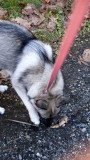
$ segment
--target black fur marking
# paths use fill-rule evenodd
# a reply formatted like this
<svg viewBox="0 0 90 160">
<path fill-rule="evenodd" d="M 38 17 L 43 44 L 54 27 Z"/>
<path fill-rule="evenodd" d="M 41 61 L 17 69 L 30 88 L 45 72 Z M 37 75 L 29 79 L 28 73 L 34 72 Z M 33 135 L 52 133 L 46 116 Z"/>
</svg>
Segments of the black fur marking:
<svg viewBox="0 0 90 160">
<path fill-rule="evenodd" d="M 17 48 L 17 49 L 16 53 L 20 53 L 18 54 L 22 53 L 23 48 L 31 41 L 34 40 L 36 40 L 36 37 L 31 33 L 33 32 L 28 31 L 26 28 L 22 27 L 21 28 L 18 24 L 10 23 L 2 23 L 1 21 L 0 26 L 0 32 L 5 34 L 5 33 L 10 37 L 17 41 L 18 44 L 20 41 L 20 44 Z"/>
</svg>

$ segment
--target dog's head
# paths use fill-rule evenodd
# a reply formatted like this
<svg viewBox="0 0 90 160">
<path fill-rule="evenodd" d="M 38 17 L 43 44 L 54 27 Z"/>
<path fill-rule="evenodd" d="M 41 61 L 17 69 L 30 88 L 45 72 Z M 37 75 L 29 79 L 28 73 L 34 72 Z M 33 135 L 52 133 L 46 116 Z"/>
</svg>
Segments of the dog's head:
<svg viewBox="0 0 90 160">
<path fill-rule="evenodd" d="M 37 111 L 40 113 L 41 117 L 46 119 L 49 118 L 53 117 L 55 114 L 59 112 L 60 108 L 59 109 L 59 104 L 61 100 L 61 96 L 55 96 L 57 97 L 51 96 L 46 97 L 48 96 L 44 97 L 38 98 L 38 101 L 36 98 L 35 102 Z"/>
<path fill-rule="evenodd" d="M 50 46 L 50 45 L 45 44 L 40 41 L 32 41 L 32 44 L 30 41 L 29 47 L 32 48 L 35 54 L 32 58 L 32 65 L 34 68 L 34 73 L 33 71 L 31 75 L 30 73 L 30 82 L 32 85 L 28 91 L 28 96 L 30 97 L 30 101 L 31 99 L 33 105 L 37 111 L 41 116 L 41 117 L 46 119 L 54 116 L 59 110 L 59 105 L 61 101 L 63 93 L 64 82 L 63 79 L 61 71 L 59 71 L 56 77 L 47 94 L 44 94 L 44 92 L 46 89 L 46 87 L 50 78 L 50 75 L 52 71 L 53 66 L 53 62 L 52 49 Z"/>
<path fill-rule="evenodd" d="M 46 118 L 45 119 L 53 117 L 53 116 L 59 112 L 60 108 L 60 102 L 64 99 L 63 92 L 64 83 L 62 75 L 60 70 L 57 76 L 49 90 L 48 93 L 43 93 L 34 99 L 35 100 L 34 104 L 35 102 L 36 109 L 40 114 L 42 118 Z"/>
</svg>

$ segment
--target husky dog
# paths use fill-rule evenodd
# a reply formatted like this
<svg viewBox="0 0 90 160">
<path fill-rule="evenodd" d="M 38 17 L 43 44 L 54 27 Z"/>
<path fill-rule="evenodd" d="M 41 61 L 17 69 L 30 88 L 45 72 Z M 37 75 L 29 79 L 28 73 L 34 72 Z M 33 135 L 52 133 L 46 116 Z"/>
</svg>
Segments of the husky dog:
<svg viewBox="0 0 90 160">
<path fill-rule="evenodd" d="M 50 117 L 51 117 L 58 112 L 59 108 L 59 103 L 63 94 L 63 91 L 64 83 L 61 71 L 59 71 L 56 77 L 47 94 L 44 93 L 45 90 L 47 85 L 52 71 L 53 65 L 53 59 L 51 46 L 48 44 L 44 43 L 36 38 L 33 34 L 23 27 L 22 27 L 17 24 L 11 22 L 0 20 L 0 68 L 8 72 L 11 78 L 11 82 L 13 87 L 19 96 L 22 100 L 28 111 L 31 120 L 34 124 L 39 125 L 40 121 L 39 114 L 44 118 L 46 119 Z"/>
</svg>

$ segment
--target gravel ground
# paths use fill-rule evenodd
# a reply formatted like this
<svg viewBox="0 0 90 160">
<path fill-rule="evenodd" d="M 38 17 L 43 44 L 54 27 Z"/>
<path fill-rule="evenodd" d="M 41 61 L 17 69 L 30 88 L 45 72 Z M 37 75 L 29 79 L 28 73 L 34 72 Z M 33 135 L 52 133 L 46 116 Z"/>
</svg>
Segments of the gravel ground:
<svg viewBox="0 0 90 160">
<path fill-rule="evenodd" d="M 90 145 L 89 147 L 90 139 L 90 129 L 89 127 L 90 121 L 89 94 L 89 75 L 90 77 L 89 67 L 83 64 L 80 65 L 78 62 L 78 57 L 82 54 L 84 50 L 89 48 L 89 42 L 90 40 L 88 34 L 87 34 L 83 36 L 78 36 L 71 50 L 69 55 L 62 68 L 63 73 L 65 81 L 65 87 L 64 91 L 67 96 L 70 96 L 70 102 L 67 104 L 62 104 L 61 109 L 58 115 L 53 119 L 53 124 L 57 124 L 62 117 L 67 116 L 68 118 L 68 123 L 64 127 L 54 128 L 55 129 L 47 128 L 42 122 L 39 128 L 13 122 L 7 120 L 7 118 L 22 121 L 29 122 L 29 117 L 27 112 L 21 101 L 11 86 L 10 81 L 5 82 L 10 88 L 4 93 L 0 93 L 0 106 L 5 107 L 6 111 L 4 115 L 0 115 L 0 160 L 82 160 L 90 160 Z"/>
</svg>

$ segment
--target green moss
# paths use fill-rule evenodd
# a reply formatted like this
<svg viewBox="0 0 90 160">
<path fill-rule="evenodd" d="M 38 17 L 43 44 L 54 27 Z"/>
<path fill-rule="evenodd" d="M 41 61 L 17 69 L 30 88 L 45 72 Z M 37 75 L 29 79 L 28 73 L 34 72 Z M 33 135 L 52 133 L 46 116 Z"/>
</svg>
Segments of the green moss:
<svg viewBox="0 0 90 160">
<path fill-rule="evenodd" d="M 63 11 L 61 10 L 60 9 L 56 15 L 55 15 L 57 18 L 56 28 L 56 32 L 59 37 L 62 37 L 63 34 L 65 29 L 64 24 L 63 15 Z"/>
<path fill-rule="evenodd" d="M 36 36 L 38 38 L 44 41 L 49 42 L 53 40 L 56 36 L 56 32 L 51 32 L 45 29 L 38 29 L 33 31 L 32 31 Z"/>
<path fill-rule="evenodd" d="M 80 31 L 80 34 L 85 34 L 86 32 L 90 32 L 90 23 L 88 19 L 87 20 L 86 19 L 82 25 L 82 27 Z"/>
</svg>

